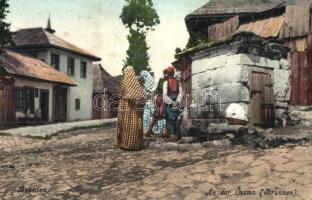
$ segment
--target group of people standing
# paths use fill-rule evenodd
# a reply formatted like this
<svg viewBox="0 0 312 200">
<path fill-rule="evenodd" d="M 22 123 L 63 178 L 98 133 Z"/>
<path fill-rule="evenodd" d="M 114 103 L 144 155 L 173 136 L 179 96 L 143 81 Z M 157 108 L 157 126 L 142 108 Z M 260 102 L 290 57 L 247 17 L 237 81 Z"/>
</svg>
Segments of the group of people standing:
<svg viewBox="0 0 312 200">
<path fill-rule="evenodd" d="M 176 140 L 180 139 L 180 134 L 179 130 L 180 122 L 179 118 L 181 111 L 181 103 L 183 95 L 183 91 L 178 77 L 175 76 L 175 68 L 171 66 L 163 71 L 163 76 L 158 82 L 155 93 L 153 90 L 154 87 L 153 78 L 150 73 L 146 71 L 142 71 L 139 78 L 136 76 L 134 68 L 128 65 L 123 71 L 123 77 L 121 83 L 119 108 L 118 111 L 118 117 L 116 137 L 118 147 L 124 150 L 139 150 L 143 148 L 143 124 L 144 120 L 143 117 L 144 113 L 152 113 L 151 120 L 145 136 L 150 137 L 153 132 L 153 128 L 159 120 L 164 120 L 166 125 L 163 125 L 163 137 L 167 139 Z M 149 109 L 153 107 L 153 112 Z"/>
</svg>

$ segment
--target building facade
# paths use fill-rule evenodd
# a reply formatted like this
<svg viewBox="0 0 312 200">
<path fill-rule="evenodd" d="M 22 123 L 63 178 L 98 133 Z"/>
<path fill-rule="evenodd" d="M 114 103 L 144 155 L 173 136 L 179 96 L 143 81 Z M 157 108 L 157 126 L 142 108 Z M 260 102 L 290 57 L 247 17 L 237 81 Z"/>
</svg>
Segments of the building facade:
<svg viewBox="0 0 312 200">
<path fill-rule="evenodd" d="M 43 60 L 47 63 L 52 66 L 59 71 L 62 72 L 70 77 L 77 83 L 77 87 L 70 88 L 67 92 L 67 120 L 71 121 L 92 119 L 92 101 L 93 79 L 93 70 L 92 59 L 82 56 L 63 50 L 52 48 L 50 48 L 45 51 L 39 52 L 36 56 L 36 58 Z"/>
<path fill-rule="evenodd" d="M 60 88 L 67 90 L 76 84 L 71 78 L 63 73 L 56 70 L 53 67 L 42 61 L 14 51 L 1 49 L 0 58 L 0 94 L 1 98 L 0 107 L 0 127 L 6 127 L 17 126 L 26 124 L 47 123 L 55 121 L 57 112 L 53 112 L 57 109 L 59 113 L 67 112 L 67 101 L 55 101 L 55 89 Z"/>
<path fill-rule="evenodd" d="M 119 99 L 120 82 L 114 77 L 109 74 L 101 65 L 94 65 L 93 72 L 93 119 L 97 119 L 116 118 L 117 114 Z"/>
<path fill-rule="evenodd" d="M 266 1 L 256 0 L 235 0 L 231 1 L 221 0 L 212 0 L 185 17 L 185 21 L 191 36 L 193 43 L 197 45 L 200 39 L 208 43 L 218 41 L 225 37 L 240 31 L 245 31 L 252 32 L 266 39 L 276 39 L 285 43 L 290 49 L 288 57 L 288 61 L 291 67 L 291 85 L 292 87 L 290 103 L 293 106 L 307 106 L 312 105 L 312 71 L 310 66 L 312 66 L 311 54 L 312 44 L 312 25 L 311 21 L 312 17 L 311 5 L 311 1 L 307 0 L 295 0 L 291 1 L 283 0 L 270 0 Z M 201 38 L 195 37 L 200 34 Z"/>
<path fill-rule="evenodd" d="M 192 99 L 196 104 L 191 104 L 190 108 L 194 111 L 190 118 L 201 119 L 207 119 L 228 118 L 226 111 L 231 104 L 239 104 L 243 110 L 247 120 L 254 125 L 271 126 L 275 125 L 275 119 L 281 119 L 280 112 L 287 111 L 287 103 L 290 99 L 290 90 L 289 77 L 290 73 L 287 58 L 288 48 L 280 44 L 266 48 L 266 41 L 260 37 L 251 33 L 238 33 L 221 42 L 212 44 L 207 47 L 189 52 L 192 62 Z M 280 106 L 286 104 L 286 108 L 281 110 Z M 235 113 L 231 117 L 235 117 Z"/>
<path fill-rule="evenodd" d="M 281 120 L 284 121 L 288 119 L 288 111 L 297 106 L 308 106 L 312 105 L 312 70 L 311 50 L 312 48 L 311 1 L 305 0 L 296 0 L 292 1 L 280 0 L 270 0 L 266 1 L 256 0 L 235 0 L 231 1 L 221 0 L 210 0 L 208 3 L 186 16 L 185 20 L 187 28 L 190 34 L 189 42 L 186 49 L 181 53 L 177 54 L 179 58 L 176 62 L 180 66 L 186 66 L 192 70 L 192 82 L 187 86 L 192 88 L 192 93 L 196 92 L 196 88 L 204 84 L 204 88 L 210 87 L 209 84 L 214 84 L 220 82 L 220 90 L 227 87 L 229 83 L 227 81 L 236 79 L 239 71 L 246 74 L 246 77 L 253 77 L 243 84 L 245 89 L 241 90 L 246 92 L 239 93 L 237 88 L 233 88 L 234 84 L 221 95 L 225 100 L 230 93 L 230 102 L 243 102 L 234 100 L 240 93 L 240 98 L 245 97 L 244 102 L 253 101 L 255 92 L 258 96 L 256 101 L 260 101 L 257 112 L 262 114 L 252 120 L 257 124 L 266 123 L 267 119 L 268 113 L 273 113 L 276 118 L 270 117 L 271 125 Z M 263 55 L 236 55 L 231 57 L 221 54 L 230 52 L 228 48 L 220 48 L 211 54 L 220 56 L 214 60 L 213 56 L 202 58 L 192 55 L 204 47 L 206 48 L 206 52 L 212 50 L 211 46 L 222 44 L 225 45 L 224 41 L 240 33 L 252 33 L 259 37 L 264 41 L 263 46 L 266 49 L 273 49 L 270 47 L 277 47 L 282 44 L 289 48 L 288 55 L 279 61 L 274 58 L 263 58 Z M 281 49 L 277 48 L 269 52 L 276 57 L 281 57 L 284 51 L 282 46 Z M 261 86 L 259 89 L 263 95 L 259 94 L 259 90 L 253 91 L 251 85 L 247 84 L 255 82 Z M 236 65 L 238 60 L 246 67 L 236 67 L 234 71 L 227 67 L 230 65 Z M 251 66 L 262 68 L 262 73 L 250 71 Z M 219 63 L 228 63 L 219 69 L 215 70 Z M 184 59 L 190 59 L 190 64 L 183 64 Z M 247 53 L 252 54 L 257 53 L 257 49 L 250 47 L 254 51 Z M 273 90 L 265 89 L 265 85 L 271 85 Z M 248 38 L 241 38 L 245 41 L 245 45 L 249 45 Z M 273 97 L 267 98 L 271 92 Z M 206 80 L 206 82 L 199 81 L 199 85 L 197 80 Z M 247 115 L 252 109 L 248 108 Z M 244 68 L 249 66 L 247 72 Z M 206 114 L 204 118 L 210 118 Z M 181 68 L 182 73 L 186 70 Z M 235 90 L 235 94 L 230 92 Z M 246 111 L 246 105 L 243 105 Z M 252 108 L 256 109 L 257 105 Z M 253 103 L 249 103 L 248 107 Z"/>
<path fill-rule="evenodd" d="M 67 88 L 59 87 L 54 87 L 53 92 L 54 96 L 52 101 L 57 102 L 67 101 L 66 109 L 66 113 L 60 112 L 56 108 L 55 113 L 55 117 L 52 121 L 71 121 L 92 119 L 92 102 L 93 80 L 93 67 L 92 62 L 101 60 L 101 59 L 82 49 L 68 42 L 63 40 L 55 35 L 55 31 L 50 27 L 48 22 L 48 26 L 46 29 L 40 28 L 21 29 L 15 32 L 12 38 L 13 44 L 10 48 L 29 55 L 41 60 L 52 66 L 57 70 L 65 74 L 73 79 L 77 85 L 76 87 Z M 61 110 L 65 110 L 63 107 Z"/>
</svg>

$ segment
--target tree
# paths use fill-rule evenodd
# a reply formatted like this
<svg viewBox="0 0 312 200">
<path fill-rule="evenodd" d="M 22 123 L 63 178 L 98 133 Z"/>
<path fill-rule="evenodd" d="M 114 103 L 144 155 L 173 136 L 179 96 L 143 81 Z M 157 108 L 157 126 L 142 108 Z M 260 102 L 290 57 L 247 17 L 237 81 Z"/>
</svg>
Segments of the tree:
<svg viewBox="0 0 312 200">
<path fill-rule="evenodd" d="M 130 30 L 130 35 L 128 35 L 129 47 L 127 51 L 127 57 L 124 66 L 132 66 L 134 67 L 137 74 L 138 74 L 143 70 L 151 71 L 151 70 L 148 66 L 149 57 L 147 53 L 148 49 L 149 49 L 146 42 L 146 35 L 143 33 L 138 32 L 133 30 Z"/>
<path fill-rule="evenodd" d="M 155 26 L 160 23 L 159 17 L 156 11 L 153 7 L 152 0 L 125 0 L 126 4 L 123 8 L 120 17 L 123 23 L 129 30 L 128 40 L 129 42 L 129 47 L 127 51 L 127 56 L 124 62 L 124 67 L 129 66 L 129 65 L 133 66 L 137 74 L 138 74 L 143 70 L 151 71 L 149 64 L 149 57 L 147 52 L 149 48 L 146 41 L 146 36 L 147 32 L 151 30 L 153 31 Z"/>
<path fill-rule="evenodd" d="M 1 47 L 6 44 L 10 41 L 11 34 L 10 29 L 10 24 L 5 22 L 5 19 L 8 13 L 9 13 L 8 9 L 9 5 L 7 0 L 0 0 L 0 45 Z"/>
</svg>

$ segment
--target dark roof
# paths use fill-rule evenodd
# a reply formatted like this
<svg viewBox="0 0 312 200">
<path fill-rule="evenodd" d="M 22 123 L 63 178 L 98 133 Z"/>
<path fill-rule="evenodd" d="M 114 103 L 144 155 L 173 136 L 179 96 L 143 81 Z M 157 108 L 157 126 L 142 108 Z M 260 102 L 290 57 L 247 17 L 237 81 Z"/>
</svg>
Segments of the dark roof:
<svg viewBox="0 0 312 200">
<path fill-rule="evenodd" d="M 209 2 L 188 15 L 187 18 L 194 16 L 212 15 L 229 14 L 250 13 L 254 13 L 261 12 L 272 9 L 277 6 L 285 2 L 285 0 L 210 0 Z"/>
<path fill-rule="evenodd" d="M 32 28 L 22 29 L 17 31 L 13 33 L 12 38 L 13 47 L 19 48 L 36 47 L 53 47 L 63 49 L 79 55 L 85 56 L 95 61 L 99 61 L 102 59 L 98 57 L 85 50 L 78 47 L 60 38 L 54 34 L 40 27 L 38 28 Z"/>
<path fill-rule="evenodd" d="M 64 84 L 73 86 L 77 84 L 69 77 L 61 72 L 57 71 L 51 66 L 42 61 L 22 54 L 9 50 L 1 50 L 0 55 L 0 66 L 9 74 L 20 77 L 24 78 L 28 78 L 36 80 L 45 81 Z"/>
<path fill-rule="evenodd" d="M 111 94 L 117 94 L 119 93 L 120 85 L 119 81 L 114 77 L 109 74 L 101 65 L 94 65 L 93 72 L 93 93 L 104 93 L 104 89 L 107 89 L 107 92 Z"/>
</svg>

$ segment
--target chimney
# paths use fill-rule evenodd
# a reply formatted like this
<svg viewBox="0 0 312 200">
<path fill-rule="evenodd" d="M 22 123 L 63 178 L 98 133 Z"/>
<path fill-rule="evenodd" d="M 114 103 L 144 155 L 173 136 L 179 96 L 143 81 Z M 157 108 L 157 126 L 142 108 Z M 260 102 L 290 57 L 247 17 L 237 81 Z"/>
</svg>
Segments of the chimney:
<svg viewBox="0 0 312 200">
<path fill-rule="evenodd" d="M 56 30 L 52 29 L 51 25 L 50 14 L 49 15 L 48 21 L 47 24 L 47 28 L 46 26 L 45 30 L 52 34 L 56 32 L 54 31 Z"/>
</svg>

